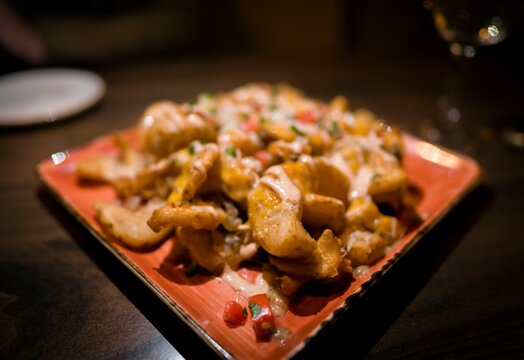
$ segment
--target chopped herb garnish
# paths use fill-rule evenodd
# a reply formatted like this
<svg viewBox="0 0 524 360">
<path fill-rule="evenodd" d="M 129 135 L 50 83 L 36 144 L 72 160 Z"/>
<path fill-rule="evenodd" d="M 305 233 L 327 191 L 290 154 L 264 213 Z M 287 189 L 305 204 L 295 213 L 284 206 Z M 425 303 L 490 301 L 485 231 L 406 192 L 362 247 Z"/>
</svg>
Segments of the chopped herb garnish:
<svg viewBox="0 0 524 360">
<path fill-rule="evenodd" d="M 298 135 L 304 136 L 303 135 L 305 134 L 294 124 L 292 125 L 290 126 L 292 127 L 290 127 L 292 131 L 296 133 Z"/>
<path fill-rule="evenodd" d="M 268 121 L 265 117 L 261 116 L 259 119 L 259 122 L 262 124 L 264 124 L 268 122 Z"/>
<path fill-rule="evenodd" d="M 245 317 L 247 317 L 247 311 L 246 307 L 243 307 L 242 310 L 242 315 Z"/>
<path fill-rule="evenodd" d="M 195 149 L 194 145 L 189 145 L 187 149 L 190 155 L 191 153 L 191 155 L 195 154 Z"/>
<path fill-rule="evenodd" d="M 203 93 L 202 96 L 207 99 L 209 100 L 213 99 L 214 95 L 213 97 L 213 94 L 209 93 Z"/>
<path fill-rule="evenodd" d="M 335 135 L 338 134 L 339 130 L 339 126 L 337 121 L 334 121 L 331 125 L 331 129 L 330 127 L 329 132 L 331 135 Z"/>
<path fill-rule="evenodd" d="M 262 308 L 261 306 L 252 302 L 249 302 L 249 306 L 248 304 L 252 317 L 252 318 L 256 318 L 260 315 Z"/>
<path fill-rule="evenodd" d="M 197 103 L 197 99 L 196 98 L 192 98 L 188 100 L 189 105 L 193 106 Z"/>
<path fill-rule="evenodd" d="M 193 264 L 188 265 L 185 270 L 185 274 L 187 277 L 191 277 L 195 275 L 198 271 L 198 268 L 196 264 L 195 263 L 191 263 Z"/>
<path fill-rule="evenodd" d="M 240 116 L 243 121 L 247 121 L 249 118 L 249 114 L 245 113 L 241 113 Z"/>
<path fill-rule="evenodd" d="M 228 146 L 225 151 L 227 155 L 232 156 L 232 157 L 236 156 L 236 148 L 232 146 Z"/>
</svg>

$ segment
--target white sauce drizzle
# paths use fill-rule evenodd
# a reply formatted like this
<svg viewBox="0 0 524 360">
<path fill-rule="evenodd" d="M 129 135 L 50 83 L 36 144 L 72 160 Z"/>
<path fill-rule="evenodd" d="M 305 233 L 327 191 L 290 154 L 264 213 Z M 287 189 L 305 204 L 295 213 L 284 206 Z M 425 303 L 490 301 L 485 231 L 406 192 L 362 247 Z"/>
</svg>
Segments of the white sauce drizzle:
<svg viewBox="0 0 524 360">
<path fill-rule="evenodd" d="M 374 173 L 372 169 L 368 166 L 364 164 L 359 170 L 354 180 L 351 184 L 351 188 L 350 199 L 367 196 L 368 192 L 369 185 Z"/>
<path fill-rule="evenodd" d="M 289 148 L 293 153 L 298 154 L 302 153 L 302 152 L 304 148 L 307 144 L 307 140 L 306 139 L 301 137 L 296 137 L 298 138 L 294 141 L 290 143 L 288 143 Z"/>
<path fill-rule="evenodd" d="M 368 245 L 371 243 L 373 233 L 366 231 L 362 231 L 358 230 L 350 234 L 346 242 L 346 250 L 349 252 L 352 248 L 356 241 L 361 240 L 365 241 Z"/>
<path fill-rule="evenodd" d="M 350 112 L 344 112 L 342 116 L 342 121 L 346 124 L 351 128 L 353 128 L 355 124 L 355 120 L 353 114 Z"/>
<path fill-rule="evenodd" d="M 262 274 L 257 275 L 255 282 L 256 283 L 252 283 L 243 278 L 236 272 L 228 268 L 226 268 L 223 273 L 221 278 L 225 281 L 243 297 L 247 299 L 251 296 L 268 292 L 269 286 L 267 282 L 263 278 Z"/>
<path fill-rule="evenodd" d="M 258 173 L 262 172 L 263 168 L 262 163 L 257 159 L 253 157 L 249 156 L 241 158 L 241 164 L 245 167 L 257 173 Z"/>
<path fill-rule="evenodd" d="M 282 167 L 277 165 L 270 167 L 260 181 L 267 186 L 277 193 L 280 197 L 282 201 L 288 201 L 294 204 L 299 204 L 301 197 L 301 193 L 289 178 Z"/>
<path fill-rule="evenodd" d="M 352 273 L 354 277 L 358 277 L 367 275 L 370 273 L 370 269 L 369 266 L 366 265 L 362 265 L 355 268 Z"/>
<path fill-rule="evenodd" d="M 271 121 L 281 123 L 291 123 L 291 119 L 289 115 L 285 112 L 281 110 L 277 109 L 272 112 L 270 117 Z"/>
<path fill-rule="evenodd" d="M 241 296 L 246 299 L 257 294 L 267 294 L 270 302 L 270 306 L 274 315 L 279 316 L 283 315 L 288 309 L 288 303 L 284 295 L 279 291 L 268 284 L 268 283 L 264 278 L 262 273 L 257 275 L 254 283 L 252 283 L 240 276 L 237 272 L 226 266 L 226 267 L 221 277 L 221 279 L 230 285 Z"/>
<path fill-rule="evenodd" d="M 371 131 L 367 137 L 360 136 L 355 138 L 360 145 L 370 152 L 378 154 L 384 161 L 389 162 L 396 163 L 398 162 L 397 158 L 393 155 L 389 153 L 382 148 L 383 143 L 383 139 L 376 135 L 375 131 Z"/>
<path fill-rule="evenodd" d="M 299 157 L 298 161 L 310 167 L 311 169 L 314 165 L 313 160 L 313 157 L 309 155 L 303 154 Z"/>
<path fill-rule="evenodd" d="M 191 166 L 197 171 L 200 173 L 206 173 L 206 169 L 201 159 L 194 161 Z"/>
<path fill-rule="evenodd" d="M 349 164 L 339 153 L 335 153 L 330 159 L 331 164 L 334 166 L 345 175 L 349 182 L 350 186 L 348 194 L 348 200 L 351 201 L 359 197 L 367 196 L 367 192 L 373 173 L 369 166 L 362 166 L 356 174 L 354 174 Z"/>
<path fill-rule="evenodd" d="M 188 123 L 199 127 L 203 126 L 203 121 L 201 117 L 194 114 L 189 114 L 187 117 L 187 119 Z"/>
<path fill-rule="evenodd" d="M 331 164 L 337 168 L 340 172 L 346 176 L 350 183 L 351 184 L 353 180 L 354 176 L 353 172 L 348 163 L 342 156 L 340 153 L 335 153 L 335 154 L 331 156 L 330 160 Z"/>
</svg>

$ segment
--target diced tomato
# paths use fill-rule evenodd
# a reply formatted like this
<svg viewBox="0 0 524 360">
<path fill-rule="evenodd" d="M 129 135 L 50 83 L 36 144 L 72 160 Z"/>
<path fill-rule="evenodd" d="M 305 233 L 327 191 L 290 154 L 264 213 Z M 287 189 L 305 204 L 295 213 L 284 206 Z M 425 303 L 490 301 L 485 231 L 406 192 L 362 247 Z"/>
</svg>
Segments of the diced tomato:
<svg viewBox="0 0 524 360">
<path fill-rule="evenodd" d="M 270 340 L 272 336 L 276 330 L 275 320 L 271 309 L 269 304 L 269 300 L 266 294 L 259 294 L 253 296 L 249 298 L 249 307 L 251 312 L 252 318 L 252 322 L 253 328 L 255 332 L 257 342 L 266 341 Z"/>
<path fill-rule="evenodd" d="M 264 168 L 267 168 L 273 159 L 273 157 L 271 153 L 269 151 L 265 150 L 258 150 L 254 155 L 255 158 L 261 162 Z"/>
<path fill-rule="evenodd" d="M 193 113 L 201 117 L 206 118 L 206 116 L 203 111 L 202 111 L 198 109 L 193 109 Z"/>
<path fill-rule="evenodd" d="M 227 323 L 231 325 L 236 326 L 245 324 L 247 317 L 247 309 L 239 304 L 238 302 L 234 301 L 228 301 L 225 306 L 223 316 L 223 320 Z"/>
<path fill-rule="evenodd" d="M 305 110 L 297 113 L 296 116 L 298 122 L 308 124 L 316 124 L 317 120 L 314 115 L 312 110 Z"/>
<path fill-rule="evenodd" d="M 258 131 L 259 126 L 259 122 L 257 118 L 252 116 L 246 121 L 242 123 L 242 126 L 244 130 L 252 132 Z"/>
</svg>

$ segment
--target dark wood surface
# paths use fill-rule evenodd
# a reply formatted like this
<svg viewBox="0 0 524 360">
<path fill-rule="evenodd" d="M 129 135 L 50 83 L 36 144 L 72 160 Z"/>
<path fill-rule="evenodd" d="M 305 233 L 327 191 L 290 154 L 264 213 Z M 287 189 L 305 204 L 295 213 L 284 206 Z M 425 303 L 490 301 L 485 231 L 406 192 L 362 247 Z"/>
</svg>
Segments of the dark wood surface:
<svg viewBox="0 0 524 360">
<path fill-rule="evenodd" d="M 33 169 L 38 162 L 56 152 L 82 145 L 97 136 L 134 125 L 144 108 L 152 101 L 166 98 L 183 101 L 202 91 L 227 90 L 250 81 L 286 81 L 325 101 L 340 93 L 348 96 L 353 108 L 366 107 L 407 131 L 416 132 L 420 123 L 434 116 L 435 100 L 440 91 L 447 64 L 445 54 L 428 52 L 419 56 L 386 58 L 384 54 L 368 57 L 340 56 L 329 59 L 286 59 L 241 57 L 161 59 L 100 66 L 94 69 L 104 77 L 108 86 L 106 97 L 96 108 L 72 119 L 54 124 L 22 129 L 0 129 L 0 359 L 127 359 L 208 358 L 215 355 L 138 280 L 103 247 L 41 187 Z M 522 76 L 501 59 L 489 58 L 472 64 L 467 83 L 464 117 L 484 134 L 470 151 L 483 168 L 482 184 L 468 196 L 403 258 L 346 314 L 311 341 L 299 358 L 322 355 L 335 350 L 345 358 L 399 359 L 524 358 L 524 152 L 504 145 L 486 127 L 497 126 L 511 119 L 524 123 Z"/>
</svg>

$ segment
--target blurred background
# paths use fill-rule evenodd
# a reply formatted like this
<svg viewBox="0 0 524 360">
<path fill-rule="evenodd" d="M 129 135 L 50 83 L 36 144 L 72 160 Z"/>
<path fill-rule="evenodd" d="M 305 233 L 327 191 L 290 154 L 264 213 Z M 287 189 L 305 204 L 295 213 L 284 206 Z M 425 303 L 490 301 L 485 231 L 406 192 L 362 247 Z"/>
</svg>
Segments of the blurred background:
<svg viewBox="0 0 524 360">
<path fill-rule="evenodd" d="M 217 81 L 217 88 L 201 89 L 186 84 L 185 92 L 226 90 L 247 81 L 289 81 L 316 96 L 337 92 L 351 96 L 358 105 L 372 108 L 393 118 L 406 112 L 410 105 L 396 97 L 396 89 L 402 85 L 412 95 L 424 94 L 434 102 L 421 104 L 427 111 L 413 111 L 418 125 L 422 118 L 431 118 L 436 94 L 442 91 L 450 63 L 449 44 L 438 34 L 430 10 L 432 0 L 379 1 L 346 0 L 304 1 L 256 0 L 252 1 L 230 0 L 216 1 L 194 0 L 105 0 L 79 1 L 53 0 L 0 0 L 0 74 L 36 67 L 57 66 L 84 67 L 112 77 L 121 66 L 151 63 L 185 63 L 199 60 L 205 62 L 207 71 L 214 61 L 231 70 L 251 68 L 233 81 Z M 468 66 L 465 83 L 474 83 L 463 90 L 474 102 L 468 105 L 491 103 L 507 110 L 505 115 L 497 114 L 496 123 L 502 124 L 502 118 L 524 117 L 518 101 L 524 93 L 524 52 L 520 50 L 524 42 L 523 5 L 513 0 L 502 0 L 516 8 L 505 22 L 508 27 L 507 39 L 496 45 L 480 47 Z M 144 95 L 134 112 L 159 97 L 189 96 L 158 92 Z M 483 9 L 494 2 L 461 0 Z M 172 72 L 163 76 L 181 76 L 183 66 L 173 66 Z M 251 59 L 255 62 L 238 64 L 238 59 Z M 301 76 L 306 68 L 309 76 Z M 208 76 L 218 75 L 212 72 Z"/>
<path fill-rule="evenodd" d="M 433 49 L 440 53 L 447 45 L 437 36 L 428 7 L 430 1 L 410 0 L 391 2 L 386 1 L 332 0 L 319 1 L 235 0 L 212 1 L 198 0 L 121 0 L 67 1 L 63 0 L 0 0 L 0 64 L 3 73 L 32 66 L 51 65 L 86 65 L 100 63 L 130 61 L 142 58 L 241 53 L 285 57 L 331 57 L 349 53 L 356 56 L 378 56 L 381 62 L 387 62 L 393 57 L 423 57 L 424 53 Z M 521 64 L 523 59 L 520 49 L 523 38 L 521 19 L 515 22 L 507 40 L 495 49 L 483 50 L 492 61 L 495 56 L 522 76 Z"/>
</svg>

